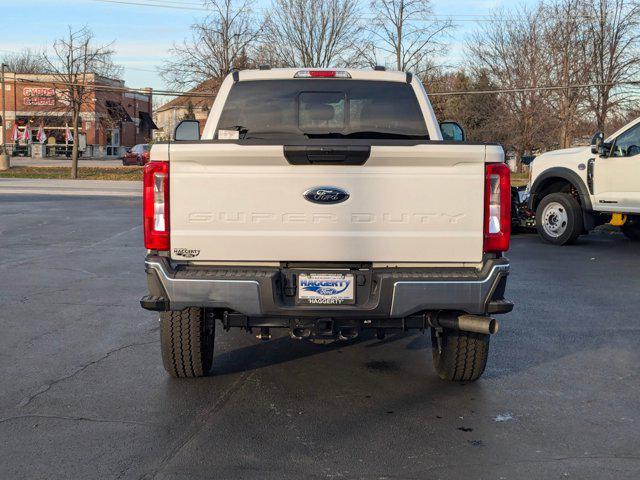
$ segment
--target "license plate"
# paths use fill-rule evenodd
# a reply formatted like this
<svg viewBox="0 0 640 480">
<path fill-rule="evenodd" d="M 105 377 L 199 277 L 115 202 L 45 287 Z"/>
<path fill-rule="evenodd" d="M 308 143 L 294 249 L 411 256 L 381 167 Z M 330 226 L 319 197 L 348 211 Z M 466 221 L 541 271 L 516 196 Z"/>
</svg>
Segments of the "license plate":
<svg viewBox="0 0 640 480">
<path fill-rule="evenodd" d="M 301 303 L 335 305 L 355 303 L 354 276 L 350 274 L 308 273 L 310 274 L 298 274 L 298 301 Z"/>
</svg>

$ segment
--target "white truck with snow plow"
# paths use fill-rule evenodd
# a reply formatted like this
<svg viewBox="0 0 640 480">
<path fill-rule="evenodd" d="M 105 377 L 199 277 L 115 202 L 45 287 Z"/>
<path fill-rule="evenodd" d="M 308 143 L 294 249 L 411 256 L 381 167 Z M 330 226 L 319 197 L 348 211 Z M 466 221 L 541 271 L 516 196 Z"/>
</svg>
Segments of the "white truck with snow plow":
<svg viewBox="0 0 640 480">
<path fill-rule="evenodd" d="M 606 223 L 621 227 L 622 232 L 634 241 L 640 240 L 640 117 L 605 139 L 601 132 L 594 135 L 590 146 L 548 152 L 535 158 L 530 165 L 531 178 L 527 189 L 529 210 L 535 213 L 535 222 L 538 233 L 544 240 L 557 245 L 571 244 L 582 234 L 588 232 L 597 226 Z"/>
<path fill-rule="evenodd" d="M 177 126 L 174 141 L 153 146 L 144 177 L 144 230 L 149 294 L 141 299 L 143 308 L 160 312 L 162 357 L 166 371 L 174 377 L 198 377 L 211 370 L 216 326 L 258 331 L 258 337 L 266 341 L 274 328 L 286 329 L 295 340 L 355 339 L 364 329 L 372 329 L 380 339 L 389 329 L 431 331 L 434 366 L 441 379 L 471 381 L 480 377 L 486 366 L 490 337 L 499 327 L 492 315 L 510 312 L 514 305 L 504 297 L 510 262 L 503 256 L 510 242 L 510 177 L 501 146 L 466 142 L 461 128 L 455 123 L 438 124 L 422 84 L 410 74 L 381 70 L 263 69 L 234 72 L 223 82 L 201 136 L 198 122 L 185 120 Z"/>
</svg>

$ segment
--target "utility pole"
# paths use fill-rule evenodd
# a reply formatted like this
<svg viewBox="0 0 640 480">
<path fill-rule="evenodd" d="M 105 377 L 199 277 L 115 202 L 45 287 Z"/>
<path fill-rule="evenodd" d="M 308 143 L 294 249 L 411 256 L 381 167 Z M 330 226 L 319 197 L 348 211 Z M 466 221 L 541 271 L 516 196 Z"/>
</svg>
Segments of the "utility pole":
<svg viewBox="0 0 640 480">
<path fill-rule="evenodd" d="M 149 114 L 152 118 L 153 121 L 153 89 L 150 87 L 148 87 L 148 108 Z M 149 137 L 148 141 L 153 141 L 154 139 L 154 133 L 150 126 L 149 133 Z"/>
<path fill-rule="evenodd" d="M 134 127 L 135 125 L 134 134 L 134 145 L 138 144 L 137 143 L 138 129 L 139 131 L 140 122 L 138 117 L 137 108 L 137 104 L 138 100 L 137 97 L 137 92 L 135 92 L 131 95 L 133 95 L 134 117 Z M 136 125 L 136 120 L 138 120 L 138 122 Z"/>
<path fill-rule="evenodd" d="M 0 68 L 1 72 L 1 76 L 0 81 L 2 92 L 2 147 L 0 151 L 0 170 L 8 170 L 10 167 L 10 162 L 9 157 L 6 152 L 6 100 L 5 77 L 5 68 L 7 65 L 3 63 Z"/>
</svg>

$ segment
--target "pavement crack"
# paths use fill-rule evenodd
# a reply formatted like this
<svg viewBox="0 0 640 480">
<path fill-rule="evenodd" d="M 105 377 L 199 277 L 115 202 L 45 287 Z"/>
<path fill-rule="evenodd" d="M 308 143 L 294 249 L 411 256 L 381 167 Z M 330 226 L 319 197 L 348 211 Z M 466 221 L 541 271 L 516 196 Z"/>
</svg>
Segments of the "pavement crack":
<svg viewBox="0 0 640 480">
<path fill-rule="evenodd" d="M 119 304 L 113 303 L 105 304 L 101 304 L 82 302 L 50 302 L 50 305 L 67 306 L 78 306 L 83 307 L 87 306 L 96 307 L 106 308 L 119 307 L 126 308 L 131 307 L 131 304 Z"/>
<path fill-rule="evenodd" d="M 54 270 L 59 271 L 67 271 L 85 274 L 93 277 L 97 277 L 99 275 L 97 274 L 84 269 L 77 268 L 63 267 L 56 266 L 54 267 L 45 267 L 44 269 Z"/>
<path fill-rule="evenodd" d="M 87 245 L 83 245 L 66 251 L 67 254 L 74 253 L 88 249 L 93 249 L 98 246 L 120 237 L 141 228 L 139 224 L 120 232 L 114 234 L 108 237 Z M 18 266 L 35 261 L 45 260 L 49 258 L 49 255 L 36 255 L 24 258 L 17 260 L 9 260 L 8 262 L 0 263 L 0 266 L 4 267 L 11 266 Z"/>
<path fill-rule="evenodd" d="M 142 474 L 139 478 L 141 480 L 151 480 L 155 479 L 159 472 L 174 458 L 179 454 L 182 450 L 203 428 L 211 417 L 220 411 L 229 403 L 232 398 L 256 373 L 256 371 L 244 373 L 237 379 L 233 383 L 219 398 L 212 406 L 197 416 L 191 428 L 187 431 L 176 445 L 168 451 L 166 455 L 158 462 L 156 468 L 146 473 Z"/>
<path fill-rule="evenodd" d="M 154 424 L 146 422 L 142 422 L 126 420 L 109 419 L 88 417 L 76 416 L 53 415 L 37 414 L 25 414 L 23 415 L 18 415 L 0 418 L 0 424 L 11 421 L 16 420 L 32 418 L 51 419 L 59 420 L 80 421 L 100 423 L 110 423 L 145 426 L 153 426 Z"/>
<path fill-rule="evenodd" d="M 69 379 L 82 372 L 88 368 L 106 359 L 112 355 L 128 348 L 156 343 L 158 341 L 154 340 L 155 341 L 141 342 L 133 343 L 118 347 L 109 351 L 99 358 L 91 361 L 79 367 L 69 374 L 54 380 L 41 386 L 33 393 L 27 397 L 26 397 L 18 404 L 18 408 L 23 408 L 27 406 L 36 398 L 50 390 L 55 385 Z"/>
</svg>

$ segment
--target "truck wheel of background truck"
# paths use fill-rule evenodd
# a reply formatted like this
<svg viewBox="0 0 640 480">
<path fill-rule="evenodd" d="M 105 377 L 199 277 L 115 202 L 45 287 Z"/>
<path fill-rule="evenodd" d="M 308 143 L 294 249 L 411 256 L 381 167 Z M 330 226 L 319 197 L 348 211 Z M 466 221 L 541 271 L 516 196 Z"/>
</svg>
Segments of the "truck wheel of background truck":
<svg viewBox="0 0 640 480">
<path fill-rule="evenodd" d="M 489 350 L 489 339 L 490 335 L 464 331 L 444 329 L 439 333 L 440 339 L 436 330 L 431 328 L 432 344 L 432 355 L 434 368 L 441 379 L 451 381 L 475 381 L 483 374 L 487 362 Z"/>
<path fill-rule="evenodd" d="M 179 378 L 189 378 L 206 376 L 212 367 L 215 335 L 215 324 L 213 318 L 207 323 L 204 313 L 204 309 L 198 308 L 187 308 L 183 310 L 163 312 L 160 315 L 161 349 L 164 368 L 171 376 Z"/>
<path fill-rule="evenodd" d="M 544 197 L 539 204 L 536 210 L 536 227 L 539 234 L 545 241 L 558 245 L 567 245 L 575 242 L 578 237 L 583 231 L 583 220 L 581 207 L 577 200 L 569 193 L 553 193 Z"/>
</svg>

